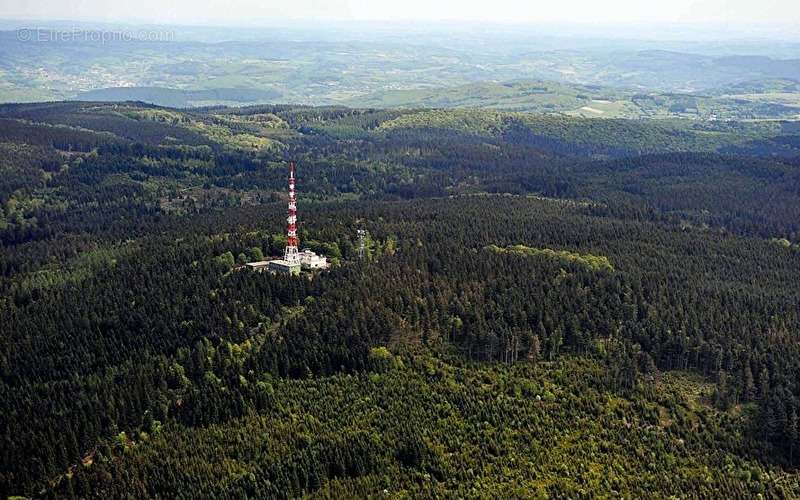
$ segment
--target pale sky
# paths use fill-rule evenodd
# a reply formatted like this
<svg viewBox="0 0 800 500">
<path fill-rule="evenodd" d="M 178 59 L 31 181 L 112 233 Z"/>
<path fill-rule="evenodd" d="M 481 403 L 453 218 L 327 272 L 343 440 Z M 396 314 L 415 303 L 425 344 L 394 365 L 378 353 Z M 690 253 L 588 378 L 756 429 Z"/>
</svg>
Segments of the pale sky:
<svg viewBox="0 0 800 500">
<path fill-rule="evenodd" d="M 259 20 L 272 20 L 284 18 L 307 19 L 418 21 L 474 21 L 528 23 L 582 23 L 615 24 L 668 23 L 734 25 L 767 24 L 800 26 L 800 0 L 507 0 L 214 0 L 0 0 L 0 17 L 9 18 L 114 21 L 137 21 L 182 24 L 205 23 L 252 23 Z"/>
</svg>

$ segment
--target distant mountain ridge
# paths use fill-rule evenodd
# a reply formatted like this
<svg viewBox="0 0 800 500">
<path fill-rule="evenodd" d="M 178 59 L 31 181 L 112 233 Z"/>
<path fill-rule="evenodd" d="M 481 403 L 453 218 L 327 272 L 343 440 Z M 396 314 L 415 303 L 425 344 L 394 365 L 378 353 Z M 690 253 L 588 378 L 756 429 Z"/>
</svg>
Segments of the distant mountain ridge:
<svg viewBox="0 0 800 500">
<path fill-rule="evenodd" d="M 676 118 L 737 120 L 746 119 L 771 119 L 800 120 L 800 81 L 788 79 L 770 79 L 743 82 L 700 93 L 648 92 L 632 89 L 543 81 L 481 82 L 457 86 L 391 90 L 350 97 L 336 103 L 356 108 L 479 108 L 598 118 Z M 202 89 L 177 89 L 161 87 L 113 87 L 82 92 L 73 97 L 74 100 L 112 102 L 138 101 L 173 108 L 186 108 L 213 105 L 226 105 L 237 106 L 281 103 L 286 97 L 277 90 L 234 88 Z"/>
<path fill-rule="evenodd" d="M 222 102 L 246 104 L 260 103 L 273 101 L 281 96 L 280 92 L 269 90 L 224 88 L 204 90 L 185 90 L 160 87 L 113 87 L 93 90 L 77 94 L 74 99 L 80 101 L 102 101 L 109 102 L 140 101 L 167 107 L 184 108 L 200 105 L 205 102 L 217 103 Z"/>
<path fill-rule="evenodd" d="M 800 82 L 788 79 L 770 79 L 744 82 L 705 92 L 647 92 L 642 90 L 544 81 L 484 82 L 451 87 L 398 90 L 391 90 L 352 98 L 344 103 L 354 107 L 397 108 L 481 108 L 603 118 L 681 118 L 704 119 L 800 119 Z"/>
</svg>

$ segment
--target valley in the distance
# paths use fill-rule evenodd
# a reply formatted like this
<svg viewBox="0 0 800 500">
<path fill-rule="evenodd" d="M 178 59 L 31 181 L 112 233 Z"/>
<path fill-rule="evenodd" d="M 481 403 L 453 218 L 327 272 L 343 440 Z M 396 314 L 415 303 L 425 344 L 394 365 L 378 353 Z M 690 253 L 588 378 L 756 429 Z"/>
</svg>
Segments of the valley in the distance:
<svg viewBox="0 0 800 500">
<path fill-rule="evenodd" d="M 0 103 L 73 99 L 92 101 L 139 101 L 172 107 L 265 104 L 344 105 L 352 107 L 458 108 L 474 107 L 607 118 L 682 118 L 712 120 L 798 119 L 800 115 L 800 44 L 793 42 L 776 43 L 756 38 L 733 42 L 629 40 L 562 32 L 554 28 L 531 30 L 515 27 L 478 26 L 459 29 L 431 24 L 400 27 L 378 23 L 333 23 L 327 26 L 298 22 L 260 29 L 164 26 L 137 26 L 113 24 L 0 22 Z"/>
</svg>

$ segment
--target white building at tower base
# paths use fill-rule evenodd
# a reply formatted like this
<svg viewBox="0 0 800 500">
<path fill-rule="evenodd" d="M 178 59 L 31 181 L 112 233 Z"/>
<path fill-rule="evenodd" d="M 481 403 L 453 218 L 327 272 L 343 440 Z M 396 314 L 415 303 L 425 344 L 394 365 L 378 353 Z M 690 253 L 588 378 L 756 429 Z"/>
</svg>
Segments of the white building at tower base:
<svg viewBox="0 0 800 500">
<path fill-rule="evenodd" d="M 325 256 L 318 255 L 314 252 L 308 249 L 304 249 L 303 251 L 298 253 L 299 261 L 303 269 L 313 270 L 328 269 L 329 264 Z"/>
</svg>

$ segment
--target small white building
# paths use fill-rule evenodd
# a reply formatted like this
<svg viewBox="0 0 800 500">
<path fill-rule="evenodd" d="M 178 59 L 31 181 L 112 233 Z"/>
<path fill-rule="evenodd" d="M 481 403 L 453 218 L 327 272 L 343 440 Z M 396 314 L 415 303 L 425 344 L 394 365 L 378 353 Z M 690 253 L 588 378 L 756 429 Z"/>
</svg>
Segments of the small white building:
<svg viewBox="0 0 800 500">
<path fill-rule="evenodd" d="M 294 261 L 289 261 L 282 259 L 279 259 L 270 261 L 268 269 L 273 272 L 291 275 L 299 275 L 301 270 L 301 263 Z"/>
<path fill-rule="evenodd" d="M 275 273 L 280 273 L 294 275 L 300 274 L 301 268 L 305 270 L 321 270 L 328 269 L 330 266 L 325 256 L 318 255 L 309 249 L 306 249 L 301 252 L 297 252 L 296 258 L 291 261 L 283 259 L 277 259 L 266 261 L 260 261 L 247 263 L 238 269 L 246 268 L 255 271 L 264 271 L 268 270 Z"/>
<path fill-rule="evenodd" d="M 246 263 L 244 267 L 248 268 L 255 271 L 262 271 L 267 269 L 269 265 L 269 261 L 255 261 L 257 262 L 252 262 Z"/>
<path fill-rule="evenodd" d="M 281 259 L 273 259 L 275 260 L 253 262 L 247 263 L 238 269 L 248 269 L 259 272 L 268 271 L 274 273 L 278 273 L 294 275 L 300 274 L 301 269 L 301 265 L 299 261 L 295 262 L 291 262 Z"/>
<path fill-rule="evenodd" d="M 307 269 L 327 269 L 329 265 L 326 257 L 319 255 L 308 249 L 304 249 L 303 251 L 298 253 L 298 254 L 302 268 Z"/>
</svg>

